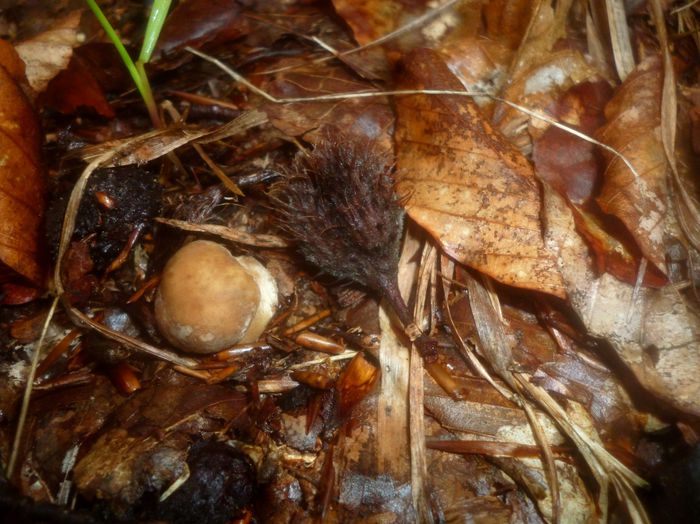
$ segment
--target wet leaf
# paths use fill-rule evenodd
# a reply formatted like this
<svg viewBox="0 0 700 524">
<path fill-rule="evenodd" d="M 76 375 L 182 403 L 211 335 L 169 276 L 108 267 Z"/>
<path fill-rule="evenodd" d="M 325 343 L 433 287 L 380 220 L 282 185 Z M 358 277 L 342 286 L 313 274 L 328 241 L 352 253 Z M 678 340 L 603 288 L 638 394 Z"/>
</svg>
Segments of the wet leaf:
<svg viewBox="0 0 700 524">
<path fill-rule="evenodd" d="M 364 358 L 362 353 L 358 353 L 348 364 L 343 370 L 336 384 L 336 388 L 339 398 L 339 411 L 341 418 L 349 415 L 353 407 L 363 399 L 371 391 L 379 377 L 379 370 Z"/>
<path fill-rule="evenodd" d="M 617 157 L 605 154 L 608 163 L 601 192 L 597 200 L 603 210 L 620 218 L 635 239 L 645 257 L 663 271 L 665 267 L 665 250 L 663 239 L 667 208 L 666 201 L 668 193 L 667 180 L 667 164 L 659 131 L 661 113 L 661 93 L 663 77 L 659 58 L 653 55 L 640 64 L 627 78 L 606 107 L 607 124 L 598 132 L 596 138 L 624 154 L 637 171 L 636 175 Z"/>
<path fill-rule="evenodd" d="M 539 214 L 540 208 L 539 189 L 531 165 L 485 121 L 474 103 L 465 97 L 416 95 L 397 99 L 398 122 L 396 135 L 398 192 L 407 196 L 406 212 L 436 239 L 450 256 L 485 273 L 506 284 L 564 296 L 563 285 L 552 255 L 544 245 Z M 461 85 L 433 51 L 423 50 L 408 56 L 401 88 L 416 88 L 461 90 Z"/>
<path fill-rule="evenodd" d="M 45 203 L 44 198 L 45 182 L 40 160 L 41 134 L 38 121 L 29 101 L 21 88 L 21 83 L 24 79 L 23 68 L 19 59 L 10 44 L 0 40 L 0 57 L 3 61 L 0 65 L 0 252 L 0 261 L 37 285 L 43 285 L 44 272 L 39 252 L 42 219 Z"/>
<path fill-rule="evenodd" d="M 415 2 L 403 0 L 380 0 L 360 2 L 349 0 L 333 0 L 333 4 L 337 12 L 351 28 L 358 43 L 365 45 L 410 23 L 417 18 L 431 11 L 437 7 L 429 2 L 421 1 Z M 428 43 L 434 43 L 438 37 L 444 37 L 445 33 L 463 23 L 453 10 L 448 9 L 430 21 L 403 35 L 398 41 L 395 39 L 388 43 L 391 48 L 408 49 L 417 45 L 424 45 Z"/>
<path fill-rule="evenodd" d="M 103 429 L 75 467 L 75 481 L 81 494 L 87 497 L 110 498 L 115 507 L 134 504 L 145 492 L 167 488 L 182 472 L 191 439 L 199 439 L 233 422 L 242 414 L 247 403 L 246 395 L 222 386 L 201 384 L 171 373 L 163 379 L 155 381 L 146 388 L 131 396 L 113 415 L 110 424 Z"/>
</svg>

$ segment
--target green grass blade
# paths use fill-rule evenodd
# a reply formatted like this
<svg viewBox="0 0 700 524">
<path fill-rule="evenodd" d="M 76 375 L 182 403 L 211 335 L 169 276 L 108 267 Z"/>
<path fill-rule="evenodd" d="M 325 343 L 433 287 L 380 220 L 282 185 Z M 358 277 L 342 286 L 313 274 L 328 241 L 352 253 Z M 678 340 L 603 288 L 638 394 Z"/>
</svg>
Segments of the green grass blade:
<svg viewBox="0 0 700 524">
<path fill-rule="evenodd" d="M 141 50 L 138 61 L 145 63 L 149 62 L 159 37 L 171 4 L 171 0 L 154 0 L 147 25 Z"/>
<path fill-rule="evenodd" d="M 135 65 L 121 41 L 121 40 L 95 0 L 86 0 L 86 2 L 105 32 L 116 48 L 139 92 L 143 95 L 143 87 L 140 75 Z"/>
</svg>

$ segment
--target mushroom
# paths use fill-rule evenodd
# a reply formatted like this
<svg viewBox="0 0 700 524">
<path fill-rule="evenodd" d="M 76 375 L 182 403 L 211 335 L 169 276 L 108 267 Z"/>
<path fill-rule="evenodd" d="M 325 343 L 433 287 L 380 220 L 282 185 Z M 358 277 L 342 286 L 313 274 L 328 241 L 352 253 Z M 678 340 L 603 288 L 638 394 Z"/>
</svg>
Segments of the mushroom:
<svg viewBox="0 0 700 524">
<path fill-rule="evenodd" d="M 234 257 L 223 245 L 211 241 L 197 240 L 182 247 L 166 264 L 155 299 L 155 318 L 160 331 L 171 344 L 185 351 L 206 354 L 216 352 L 237 343 L 247 343 L 256 341 L 264 331 L 276 308 L 278 301 L 276 282 L 267 269 L 253 257 L 247 256 Z"/>
</svg>

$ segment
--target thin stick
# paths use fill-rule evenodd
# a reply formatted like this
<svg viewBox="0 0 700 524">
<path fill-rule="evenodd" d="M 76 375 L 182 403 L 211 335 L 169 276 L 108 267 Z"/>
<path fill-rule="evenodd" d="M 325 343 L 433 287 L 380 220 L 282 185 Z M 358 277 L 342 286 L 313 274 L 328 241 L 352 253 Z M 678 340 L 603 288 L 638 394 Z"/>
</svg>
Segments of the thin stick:
<svg viewBox="0 0 700 524">
<path fill-rule="evenodd" d="M 309 97 L 276 98 L 253 84 L 223 62 L 211 56 L 187 46 L 186 50 L 214 64 L 238 82 L 266 100 L 276 104 L 306 103 L 392 96 L 423 95 L 442 96 L 446 95 L 472 97 L 470 98 L 483 97 L 503 103 L 527 115 L 550 124 L 557 128 L 604 149 L 620 159 L 632 173 L 637 180 L 641 177 L 629 160 L 621 153 L 612 147 L 593 138 L 546 115 L 537 112 L 498 96 L 479 91 L 468 91 L 425 89 L 413 89 L 382 91 L 364 91 L 339 93 Z"/>
<path fill-rule="evenodd" d="M 6 475 L 9 480 L 12 477 L 16 463 L 17 458 L 24 429 L 38 364 L 45 338 L 51 321 L 54 315 L 59 299 L 58 294 L 53 300 L 44 323 L 40 337 L 32 356 L 31 366 L 28 375 L 23 397 L 12 448 L 6 471 Z"/>
</svg>

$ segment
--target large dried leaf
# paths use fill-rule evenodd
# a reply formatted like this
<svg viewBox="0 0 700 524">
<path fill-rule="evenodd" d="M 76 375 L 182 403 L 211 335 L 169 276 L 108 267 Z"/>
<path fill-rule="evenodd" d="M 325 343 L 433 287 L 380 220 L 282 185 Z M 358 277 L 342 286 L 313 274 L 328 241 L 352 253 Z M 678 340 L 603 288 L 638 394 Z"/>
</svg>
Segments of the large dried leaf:
<svg viewBox="0 0 700 524">
<path fill-rule="evenodd" d="M 667 180 L 667 164 L 659 130 L 661 119 L 661 94 L 663 78 L 660 60 L 656 55 L 645 60 L 630 74 L 606 107 L 607 124 L 599 130 L 597 137 L 600 141 L 614 148 L 625 156 L 636 169 L 636 175 L 617 157 L 607 154 L 608 166 L 604 176 L 604 182 L 598 201 L 603 210 L 620 218 L 630 231 L 645 257 L 661 269 L 665 268 L 665 250 L 663 239 L 667 209 L 666 201 L 668 193 Z"/>
<path fill-rule="evenodd" d="M 45 179 L 40 164 L 41 135 L 37 118 L 20 86 L 24 79 L 23 65 L 10 44 L 0 40 L 0 216 L 0 261 L 36 284 L 41 284 L 44 275 L 39 255 L 39 243 L 44 205 Z"/>
<path fill-rule="evenodd" d="M 698 339 L 700 320 L 676 289 L 670 286 L 659 289 L 637 289 L 606 274 L 598 276 L 593 269 L 588 248 L 576 231 L 571 211 L 556 193 L 547 189 L 545 209 L 548 227 L 548 236 L 558 253 L 560 267 L 573 306 L 592 335 L 603 338 L 610 342 L 620 358 L 632 371 L 642 385 L 654 394 L 686 413 L 700 414 L 700 350 Z"/>
<path fill-rule="evenodd" d="M 400 193 L 408 196 L 407 213 L 439 241 L 445 251 L 454 258 L 481 271 L 506 284 L 546 292 L 562 297 L 566 294 L 553 257 L 544 244 L 540 219 L 540 202 L 539 189 L 531 165 L 485 121 L 475 104 L 466 97 L 414 95 L 397 99 L 397 176 Z M 461 90 L 461 85 L 434 51 L 420 50 L 408 57 L 401 87 L 412 89 L 442 89 Z"/>
</svg>

